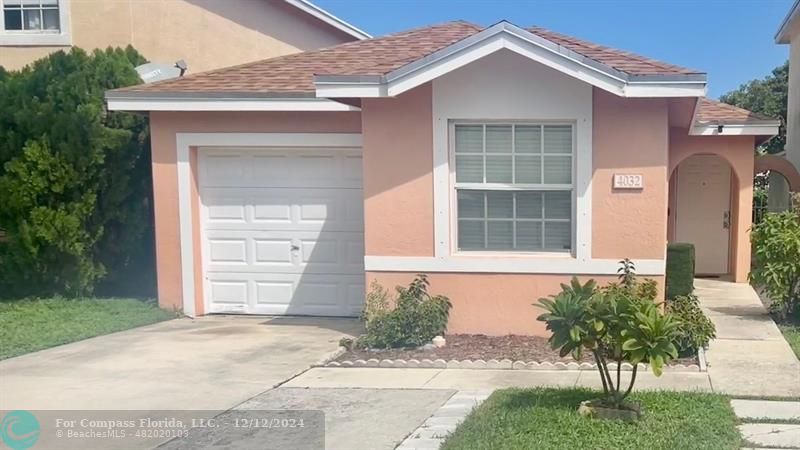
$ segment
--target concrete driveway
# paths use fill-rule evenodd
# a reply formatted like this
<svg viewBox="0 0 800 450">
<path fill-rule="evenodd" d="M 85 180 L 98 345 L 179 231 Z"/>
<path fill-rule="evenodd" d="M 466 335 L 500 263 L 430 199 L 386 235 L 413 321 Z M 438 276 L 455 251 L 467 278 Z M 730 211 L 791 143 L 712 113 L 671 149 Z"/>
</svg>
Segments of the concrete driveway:
<svg viewBox="0 0 800 450">
<path fill-rule="evenodd" d="M 33 410 L 226 410 L 289 379 L 334 352 L 340 338 L 358 333 L 360 325 L 356 319 L 324 319 L 217 316 L 198 319 L 179 319 L 69 344 L 0 362 L 0 410 L 26 409 Z"/>
</svg>

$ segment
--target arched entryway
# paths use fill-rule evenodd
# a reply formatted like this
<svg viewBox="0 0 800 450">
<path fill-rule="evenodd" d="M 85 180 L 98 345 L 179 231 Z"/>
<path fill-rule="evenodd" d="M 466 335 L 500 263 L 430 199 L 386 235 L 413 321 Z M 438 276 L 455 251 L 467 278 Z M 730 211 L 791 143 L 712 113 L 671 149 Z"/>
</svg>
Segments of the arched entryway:
<svg viewBox="0 0 800 450">
<path fill-rule="evenodd" d="M 669 237 L 672 242 L 688 242 L 694 244 L 696 257 L 696 275 L 722 276 L 731 273 L 731 256 L 734 250 L 731 244 L 731 238 L 737 230 L 732 212 L 735 206 L 732 193 L 736 191 L 735 186 L 739 183 L 729 162 L 716 154 L 693 154 L 681 161 L 673 171 L 670 178 L 670 223 Z"/>
<path fill-rule="evenodd" d="M 786 159 L 780 155 L 761 155 L 756 157 L 754 169 L 756 178 L 756 186 L 754 202 L 754 223 L 758 223 L 766 212 L 778 212 L 787 210 L 793 207 L 793 193 L 800 193 L 800 172 Z"/>
</svg>

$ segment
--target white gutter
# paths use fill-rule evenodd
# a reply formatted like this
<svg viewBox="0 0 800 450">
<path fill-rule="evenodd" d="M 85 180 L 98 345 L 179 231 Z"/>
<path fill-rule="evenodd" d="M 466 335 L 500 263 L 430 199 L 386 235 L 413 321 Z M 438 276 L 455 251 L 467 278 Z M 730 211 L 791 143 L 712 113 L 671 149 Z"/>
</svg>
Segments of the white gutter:
<svg viewBox="0 0 800 450">
<path fill-rule="evenodd" d="M 154 97 L 120 96 L 117 92 L 106 96 L 108 110 L 115 111 L 323 111 L 327 112 L 348 111 L 360 111 L 359 107 L 346 104 L 326 99 L 312 98 L 232 98 L 198 97 L 184 98 Z"/>
<path fill-rule="evenodd" d="M 371 35 L 317 6 L 307 0 L 283 0 L 288 4 L 297 8 L 306 13 L 311 15 L 333 27 L 354 37 L 360 40 L 372 38 Z"/>
</svg>

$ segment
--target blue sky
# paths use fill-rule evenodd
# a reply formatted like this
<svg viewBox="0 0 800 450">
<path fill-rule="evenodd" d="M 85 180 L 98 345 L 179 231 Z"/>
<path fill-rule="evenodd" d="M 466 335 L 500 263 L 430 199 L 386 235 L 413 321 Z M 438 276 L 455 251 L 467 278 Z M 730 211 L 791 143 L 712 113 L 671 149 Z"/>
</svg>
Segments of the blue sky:
<svg viewBox="0 0 800 450">
<path fill-rule="evenodd" d="M 763 77 L 788 58 L 788 46 L 774 44 L 774 35 L 794 0 L 313 0 L 316 4 L 358 27 L 376 36 L 415 27 L 458 19 L 465 19 L 485 26 L 504 19 L 520 26 L 536 25 L 605 45 L 630 51 L 675 64 L 705 71 L 709 78 L 709 96 L 716 98 L 749 80 Z"/>
</svg>

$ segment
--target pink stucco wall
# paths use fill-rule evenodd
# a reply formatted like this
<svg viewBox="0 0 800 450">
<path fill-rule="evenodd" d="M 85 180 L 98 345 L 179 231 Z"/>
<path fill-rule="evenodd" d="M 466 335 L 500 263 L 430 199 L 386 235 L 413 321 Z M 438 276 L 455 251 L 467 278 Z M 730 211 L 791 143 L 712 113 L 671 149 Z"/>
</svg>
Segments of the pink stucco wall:
<svg viewBox="0 0 800 450">
<path fill-rule="evenodd" d="M 671 175 L 681 162 L 692 155 L 701 154 L 712 154 L 722 157 L 731 167 L 733 172 L 731 194 L 731 220 L 729 262 L 732 279 L 737 282 L 746 282 L 750 266 L 751 252 L 749 233 L 752 221 L 753 175 L 755 160 L 754 156 L 755 140 L 753 136 L 688 136 L 686 129 L 672 128 L 670 134 L 669 174 Z M 672 230 L 675 223 L 671 223 Z"/>
<path fill-rule="evenodd" d="M 392 256 L 433 256 L 434 237 L 433 212 L 433 140 L 431 84 L 426 84 L 396 98 L 380 99 L 364 99 L 362 103 L 363 175 L 365 226 L 365 250 L 367 255 Z"/>
<path fill-rule="evenodd" d="M 667 227 L 668 179 L 667 169 L 669 140 L 668 131 L 668 105 L 666 99 L 641 99 L 623 98 L 595 88 L 593 98 L 593 111 L 592 254 L 594 258 L 619 259 L 623 258 L 664 259 Z M 613 190 L 613 174 L 643 174 L 644 188 L 640 190 Z"/>
<path fill-rule="evenodd" d="M 361 131 L 360 113 L 354 112 L 318 113 L 193 113 L 151 112 L 150 117 L 155 219 L 158 294 L 160 306 L 170 308 L 182 308 L 182 301 L 178 195 L 176 134 L 183 132 L 278 132 L 357 133 Z M 197 273 L 201 266 L 199 259 L 199 222 L 195 214 L 193 242 L 195 249 L 196 306 L 200 306 L 197 311 L 202 313 L 202 275 Z M 198 209 L 195 180 L 193 176 L 192 188 L 195 213 Z M 192 155 L 192 162 L 197 159 Z"/>
<path fill-rule="evenodd" d="M 535 320 L 543 311 L 534 306 L 538 299 L 560 291 L 560 283 L 568 282 L 570 277 L 565 275 L 433 273 L 429 275 L 430 293 L 447 295 L 453 304 L 448 325 L 448 333 L 479 333 L 489 335 L 502 335 L 511 334 L 549 336 L 543 323 Z M 393 293 L 395 286 L 408 284 L 414 277 L 415 273 L 379 272 L 367 272 L 367 286 L 374 279 Z M 602 285 L 616 280 L 616 276 L 583 276 L 578 278 L 583 282 L 592 278 Z M 650 277 L 657 281 L 659 286 L 663 286 L 663 276 Z"/>
</svg>

